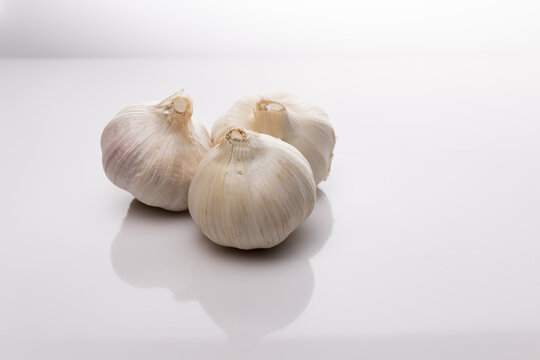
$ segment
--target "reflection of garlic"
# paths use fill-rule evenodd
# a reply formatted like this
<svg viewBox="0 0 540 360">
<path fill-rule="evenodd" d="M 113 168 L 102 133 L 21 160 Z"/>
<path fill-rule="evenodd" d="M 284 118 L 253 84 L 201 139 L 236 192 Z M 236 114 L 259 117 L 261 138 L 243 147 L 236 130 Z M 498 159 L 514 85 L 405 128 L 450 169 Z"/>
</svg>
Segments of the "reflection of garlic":
<svg viewBox="0 0 540 360">
<path fill-rule="evenodd" d="M 316 184 L 327 178 L 329 172 L 335 144 L 335 135 L 326 113 L 315 105 L 300 101 L 290 94 L 284 93 L 276 93 L 263 96 L 251 96 L 242 98 L 235 103 L 230 110 L 217 120 L 212 129 L 212 138 L 215 143 L 231 128 L 242 126 L 254 131 L 274 136 L 294 146 L 305 156 L 312 168 Z"/>
<path fill-rule="evenodd" d="M 155 102 L 145 103 L 128 107 L 122 110 L 104 129 L 101 140 L 103 166 L 107 177 L 117 186 L 128 191 L 145 204 L 175 211 L 187 209 L 187 196 L 190 183 L 201 160 L 211 147 L 211 141 L 205 127 L 192 118 L 192 99 L 182 91 L 172 95 L 160 103 Z"/>
<path fill-rule="evenodd" d="M 186 212 L 174 213 L 146 206 L 135 200 L 131 204 L 122 226 L 111 246 L 111 263 L 118 276 L 128 284 L 143 288 L 161 288 L 170 290 L 177 301 L 196 301 L 215 323 L 221 327 L 233 341 L 240 340 L 246 343 L 257 340 L 269 333 L 281 329 L 295 321 L 305 309 L 311 299 L 314 285 L 314 274 L 309 260 L 323 247 L 332 231 L 333 217 L 330 203 L 324 193 L 318 188 L 315 208 L 307 220 L 288 237 L 287 241 L 271 251 L 256 251 L 246 254 L 209 244 Z"/>
<path fill-rule="evenodd" d="M 272 247 L 280 243 L 309 216 L 313 209 L 316 197 L 316 188 L 310 166 L 300 152 L 290 145 L 276 138 L 242 129 L 231 129 L 224 137 L 221 142 L 210 151 L 201 163 L 194 178 L 189 191 L 189 210 L 194 220 L 201 228 L 204 234 L 217 244 L 243 249 L 266 248 Z"/>
</svg>

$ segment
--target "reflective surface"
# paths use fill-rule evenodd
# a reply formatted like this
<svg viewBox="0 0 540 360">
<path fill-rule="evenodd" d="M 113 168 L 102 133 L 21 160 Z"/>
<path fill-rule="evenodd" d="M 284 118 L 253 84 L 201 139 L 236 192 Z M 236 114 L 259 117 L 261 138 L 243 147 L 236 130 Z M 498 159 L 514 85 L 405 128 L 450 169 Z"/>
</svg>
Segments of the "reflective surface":
<svg viewBox="0 0 540 360">
<path fill-rule="evenodd" d="M 136 200 L 132 201 L 121 229 L 112 246 L 111 261 L 118 276 L 128 283 L 141 288 L 161 287 L 169 289 L 177 301 L 197 301 L 208 315 L 233 340 L 243 342 L 254 341 L 273 331 L 279 330 L 292 322 L 304 311 L 312 295 L 314 284 L 314 276 L 309 260 L 325 243 L 331 232 L 333 220 L 330 204 L 325 194 L 319 190 L 316 206 L 311 216 L 280 246 L 268 250 L 242 251 L 215 245 L 202 234 L 187 212 L 174 213 L 146 206 Z"/>
<path fill-rule="evenodd" d="M 0 359 L 254 359 L 298 358 L 441 359 L 540 359 L 540 141 L 540 57 L 531 55 L 366 56 L 353 58 L 130 60 L 0 60 L 0 148 L 2 171 L 0 194 Z M 102 127 L 126 104 L 166 96 L 182 87 L 192 92 L 195 114 L 207 127 L 239 96 L 282 87 L 327 109 L 338 137 L 331 176 L 320 185 L 314 213 L 285 243 L 269 251 L 244 252 L 221 248 L 206 240 L 186 213 L 172 213 L 144 206 L 108 181 L 102 171 L 99 143 Z"/>
</svg>

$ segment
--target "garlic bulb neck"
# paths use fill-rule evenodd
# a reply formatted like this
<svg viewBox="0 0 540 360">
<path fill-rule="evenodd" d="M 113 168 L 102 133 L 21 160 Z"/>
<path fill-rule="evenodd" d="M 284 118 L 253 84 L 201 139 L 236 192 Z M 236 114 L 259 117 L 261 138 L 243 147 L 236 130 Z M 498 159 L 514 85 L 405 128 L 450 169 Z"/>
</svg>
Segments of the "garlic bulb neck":
<svg viewBox="0 0 540 360">
<path fill-rule="evenodd" d="M 225 135 L 225 139 L 232 145 L 244 145 L 248 142 L 248 138 L 249 136 L 246 132 L 244 128 L 236 128 L 228 131 Z"/>
<path fill-rule="evenodd" d="M 230 129 L 224 136 L 224 141 L 219 145 L 222 149 L 223 156 L 227 157 L 229 163 L 239 161 L 241 163 L 256 156 L 262 149 L 257 149 L 257 139 L 255 139 L 255 144 L 252 143 L 252 136 L 245 128 L 241 127 L 240 128 Z M 241 174 L 244 170 L 240 169 L 238 173 Z M 239 168 L 243 168 L 240 164 Z"/>
<path fill-rule="evenodd" d="M 173 114 L 176 116 L 180 117 L 191 118 L 193 110 L 192 107 L 192 102 L 190 98 L 188 97 L 176 97 L 172 103 Z"/>
<path fill-rule="evenodd" d="M 172 124 L 188 125 L 191 119 L 193 112 L 193 104 L 192 100 L 189 95 L 185 94 L 183 90 L 182 90 L 170 96 L 155 106 L 158 108 L 164 110 Z"/>
<path fill-rule="evenodd" d="M 287 111 L 284 105 L 278 102 L 270 100 L 263 99 L 257 102 L 254 112 L 253 130 L 260 133 L 268 134 L 281 139 L 285 139 L 287 133 L 291 127 L 291 122 Z"/>
</svg>

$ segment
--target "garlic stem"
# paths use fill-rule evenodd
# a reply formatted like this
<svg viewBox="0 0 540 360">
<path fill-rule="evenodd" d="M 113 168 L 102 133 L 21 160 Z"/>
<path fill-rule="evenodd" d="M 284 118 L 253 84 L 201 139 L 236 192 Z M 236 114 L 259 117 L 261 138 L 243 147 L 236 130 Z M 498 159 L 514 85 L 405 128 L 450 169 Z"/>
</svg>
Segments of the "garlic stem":
<svg viewBox="0 0 540 360">
<path fill-rule="evenodd" d="M 184 97 L 179 97 L 175 99 L 174 98 L 173 104 L 174 110 L 179 113 L 185 113 L 188 108 L 191 104 L 189 104 L 188 99 Z"/>
<path fill-rule="evenodd" d="M 254 130 L 260 133 L 265 133 L 284 140 L 288 129 L 290 129 L 291 125 L 288 113 L 284 105 L 278 102 L 263 99 L 256 103 L 256 108 L 254 112 L 254 119 L 253 124 Z"/>
<path fill-rule="evenodd" d="M 239 128 L 235 129 L 233 129 L 227 132 L 225 136 L 226 139 L 232 144 L 240 142 L 246 142 L 248 137 L 248 135 L 243 129 Z"/>
<path fill-rule="evenodd" d="M 157 108 L 165 109 L 168 113 L 172 120 L 188 120 L 191 118 L 193 111 L 193 104 L 191 98 L 182 90 L 176 93 L 175 93 L 156 105 Z"/>
</svg>

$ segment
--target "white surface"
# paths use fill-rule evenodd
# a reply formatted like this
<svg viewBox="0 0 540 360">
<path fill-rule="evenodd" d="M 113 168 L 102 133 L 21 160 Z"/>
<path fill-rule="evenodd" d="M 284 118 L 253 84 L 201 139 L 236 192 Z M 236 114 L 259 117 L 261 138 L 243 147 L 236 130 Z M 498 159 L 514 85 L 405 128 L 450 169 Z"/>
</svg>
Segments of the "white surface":
<svg viewBox="0 0 540 360">
<path fill-rule="evenodd" d="M 538 359 L 540 355 L 540 187 L 540 72 L 538 56 L 368 56 L 355 58 L 246 60 L 238 59 L 142 60 L 0 60 L 0 148 L 2 155 L 0 283 L 0 355 L 1 359 L 170 358 L 264 358 L 477 359 Z M 206 241 L 186 213 L 169 213 L 133 203 L 131 196 L 109 183 L 101 168 L 99 140 L 102 129 L 113 115 L 125 105 L 154 98 L 163 98 L 182 87 L 192 92 L 195 114 L 207 126 L 240 95 L 282 87 L 327 109 L 339 135 L 331 177 L 321 185 L 315 213 L 287 242 L 271 251 L 248 253 L 223 250 Z"/>
<path fill-rule="evenodd" d="M 149 56 L 154 57 L 165 56 L 240 55 L 244 56 L 298 54 L 354 54 L 370 52 L 422 52 L 426 53 L 471 52 L 540 51 L 540 2 L 536 0 L 406 0 L 353 1 L 349 0 L 274 0 L 270 2 L 262 0 L 199 0 L 195 1 L 173 0 L 134 1 L 127 0 L 0 0 L 0 56 Z"/>
</svg>

